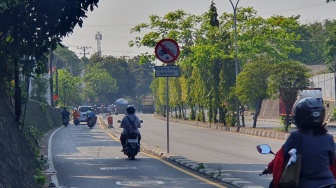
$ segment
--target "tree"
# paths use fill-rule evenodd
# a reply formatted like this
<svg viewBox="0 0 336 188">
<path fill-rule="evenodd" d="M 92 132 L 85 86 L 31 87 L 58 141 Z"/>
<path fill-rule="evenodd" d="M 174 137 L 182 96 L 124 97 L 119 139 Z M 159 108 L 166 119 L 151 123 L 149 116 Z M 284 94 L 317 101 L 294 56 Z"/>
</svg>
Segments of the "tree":
<svg viewBox="0 0 336 188">
<path fill-rule="evenodd" d="M 84 66 L 84 64 L 73 51 L 71 51 L 66 47 L 64 47 L 58 46 L 54 52 L 53 50 L 54 58 L 55 56 L 54 60 L 56 61 L 56 67 L 57 69 L 61 69 L 64 68 L 69 69 L 74 76 L 79 76 Z"/>
<path fill-rule="evenodd" d="M 96 67 L 91 67 L 86 71 L 89 73 L 85 74 L 84 80 L 86 84 L 86 87 L 84 93 L 86 94 L 85 99 L 89 98 L 91 103 L 105 102 L 108 100 L 108 96 L 112 93 L 112 94 L 117 92 L 118 91 L 117 82 L 114 78 L 112 78 L 110 74 L 104 69 L 103 69 Z"/>
<path fill-rule="evenodd" d="M 48 85 L 47 82 L 48 80 L 42 76 L 40 75 L 38 76 L 36 76 L 32 81 L 32 88 L 30 96 L 31 99 L 44 103 L 47 103 L 46 94 Z"/>
<path fill-rule="evenodd" d="M 265 57 L 261 57 L 254 61 L 246 64 L 243 69 L 240 73 L 237 78 L 237 82 L 235 90 L 236 94 L 241 102 L 244 104 L 255 104 L 255 112 L 253 124 L 253 128 L 255 129 L 258 116 L 260 112 L 262 101 L 269 96 L 267 91 L 268 87 L 268 83 L 267 81 L 270 75 L 271 69 L 273 63 L 271 62 L 270 58 Z"/>
<path fill-rule="evenodd" d="M 82 102 L 82 98 L 80 94 L 80 87 L 81 81 L 80 77 L 76 77 L 71 74 L 68 70 L 64 69 L 59 69 L 58 72 L 58 87 L 59 85 L 58 104 L 60 106 L 65 106 L 72 105 L 76 106 L 80 104 Z"/>
<path fill-rule="evenodd" d="M 334 72 L 336 72 L 336 22 L 335 20 L 331 28 L 333 28 L 332 31 L 326 41 L 325 46 L 325 50 L 324 54 L 327 59 L 326 64 L 329 65 L 330 69 Z"/>
<path fill-rule="evenodd" d="M 6 1 L 1 3 L 0 20 L 0 70 L 3 72 L 0 75 L 0 90 L 9 90 L 11 85 L 5 82 L 14 80 L 15 86 L 15 112 L 16 120 L 19 121 L 21 114 L 21 91 L 19 75 L 21 70 L 25 71 L 19 63 L 20 59 L 25 56 L 32 57 L 37 61 L 30 61 L 37 68 L 32 70 L 37 74 L 43 74 L 48 72 L 45 68 L 47 63 L 46 56 L 49 52 L 49 49 L 55 49 L 57 44 L 60 43 L 62 37 L 73 31 L 74 28 L 77 24 L 81 27 L 86 14 L 89 9 L 92 11 L 97 4 L 99 0 L 84 0 L 62 1 L 51 1 L 26 0 L 22 1 Z M 35 62 L 44 62 L 38 64 Z"/>
<path fill-rule="evenodd" d="M 289 115 L 293 105 L 296 100 L 299 91 L 307 88 L 312 85 L 309 80 L 310 74 L 309 69 L 299 62 L 293 61 L 285 61 L 274 65 L 272 68 L 272 71 L 268 81 L 269 83 L 268 88 L 268 92 L 273 95 L 281 97 L 285 104 L 286 108 L 286 122 L 285 129 L 288 133 L 288 128 L 290 124 L 289 121 Z"/>
</svg>

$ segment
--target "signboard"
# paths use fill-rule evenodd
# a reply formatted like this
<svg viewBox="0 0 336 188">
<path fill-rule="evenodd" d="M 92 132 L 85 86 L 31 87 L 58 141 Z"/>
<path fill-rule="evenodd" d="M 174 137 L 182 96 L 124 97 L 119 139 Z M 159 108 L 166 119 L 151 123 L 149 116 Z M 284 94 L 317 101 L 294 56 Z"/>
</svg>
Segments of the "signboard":
<svg viewBox="0 0 336 188">
<path fill-rule="evenodd" d="M 159 41 L 156 46 L 155 49 L 155 54 L 158 59 L 164 63 L 170 63 L 174 62 L 178 58 L 180 51 L 177 42 L 171 39 L 164 39 L 160 41 Z"/>
<path fill-rule="evenodd" d="M 180 75 L 180 70 L 179 66 L 155 66 L 155 77 L 179 77 Z"/>
</svg>

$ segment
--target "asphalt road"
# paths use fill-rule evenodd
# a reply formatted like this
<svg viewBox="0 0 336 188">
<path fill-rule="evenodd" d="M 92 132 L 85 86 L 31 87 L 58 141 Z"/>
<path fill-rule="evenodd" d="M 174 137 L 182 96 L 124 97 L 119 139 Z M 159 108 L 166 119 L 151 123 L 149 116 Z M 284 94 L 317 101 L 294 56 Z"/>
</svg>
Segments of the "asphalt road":
<svg viewBox="0 0 336 188">
<path fill-rule="evenodd" d="M 167 128 L 167 122 L 153 118 L 151 114 L 137 114 L 144 122 L 141 129 L 142 138 L 142 142 L 163 151 L 173 154 L 179 155 L 196 162 L 203 163 L 207 166 L 243 179 L 267 188 L 271 180 L 271 175 L 263 176 L 258 175 L 273 158 L 273 155 L 262 155 L 257 152 L 256 147 L 259 144 L 267 144 L 271 146 L 274 152 L 278 150 L 284 142 L 283 140 L 278 140 L 252 136 L 236 133 L 213 130 L 182 124 L 171 122 L 169 122 L 169 132 Z M 122 129 L 114 128 L 109 130 L 116 135 L 120 134 L 121 130 Z M 114 122 L 122 118 L 122 114 L 114 117 Z M 270 122 L 263 122 L 266 124 L 270 124 Z M 273 122 L 274 126 L 278 124 Z M 169 141 L 169 149 L 168 146 L 168 139 Z M 168 131 L 169 133 L 169 140 L 168 137 Z"/>
<path fill-rule="evenodd" d="M 85 124 L 77 126 L 71 125 L 59 129 L 53 134 L 52 139 L 51 146 L 53 166 L 57 172 L 57 180 L 59 185 L 65 187 L 91 188 L 94 187 L 100 188 L 111 187 L 189 187 L 200 188 L 229 187 L 221 183 L 217 183 L 196 175 L 179 167 L 176 167 L 165 161 L 154 156 L 142 153 L 138 154 L 135 160 L 130 160 L 120 152 L 121 148 L 120 143 L 114 140 L 112 135 L 109 135 L 110 130 L 104 129 L 97 124 L 93 129 L 89 129 Z"/>
</svg>

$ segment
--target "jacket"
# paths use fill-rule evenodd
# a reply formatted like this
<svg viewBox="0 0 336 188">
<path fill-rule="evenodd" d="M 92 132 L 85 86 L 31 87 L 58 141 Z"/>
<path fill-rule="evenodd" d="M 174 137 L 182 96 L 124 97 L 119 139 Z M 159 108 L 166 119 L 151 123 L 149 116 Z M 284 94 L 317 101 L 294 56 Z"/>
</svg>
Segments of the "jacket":
<svg viewBox="0 0 336 188">
<path fill-rule="evenodd" d="M 121 122 L 120 127 L 121 128 L 123 128 L 123 130 L 122 134 L 124 135 L 128 135 L 128 133 L 130 128 L 130 124 L 131 122 L 129 121 L 134 121 L 135 126 L 136 126 L 135 128 L 138 134 L 140 134 L 140 132 L 138 128 L 141 128 L 141 123 L 139 118 L 134 114 L 129 114 L 125 116 L 124 116 Z"/>
<path fill-rule="evenodd" d="M 273 186 L 274 188 L 278 188 L 284 165 L 284 160 L 285 162 L 284 155 L 284 147 L 282 146 L 281 148 L 276 154 L 274 158 L 268 165 L 267 170 L 269 173 L 273 174 Z"/>
<path fill-rule="evenodd" d="M 276 154 L 273 160 L 269 163 L 267 167 L 267 171 L 272 174 L 273 174 L 273 180 L 270 187 L 274 188 L 278 188 L 279 186 L 280 179 L 284 168 L 285 166 L 285 160 L 284 147 L 282 146 L 281 148 Z M 329 166 L 329 168 L 336 180 L 336 160 L 334 164 Z"/>
<path fill-rule="evenodd" d="M 79 118 L 80 116 L 80 112 L 78 110 L 74 110 L 72 113 L 72 116 L 75 118 Z"/>
</svg>

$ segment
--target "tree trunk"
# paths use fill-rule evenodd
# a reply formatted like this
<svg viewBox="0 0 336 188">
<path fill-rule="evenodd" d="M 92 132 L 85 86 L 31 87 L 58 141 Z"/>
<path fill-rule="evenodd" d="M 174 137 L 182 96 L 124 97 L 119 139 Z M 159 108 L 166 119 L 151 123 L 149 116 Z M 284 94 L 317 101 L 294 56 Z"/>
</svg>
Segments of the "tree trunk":
<svg viewBox="0 0 336 188">
<path fill-rule="evenodd" d="M 260 113 L 261 108 L 263 99 L 259 99 L 261 100 L 257 101 L 256 110 L 256 112 L 254 116 L 253 117 L 253 128 L 256 128 L 257 119 Z"/>
</svg>

